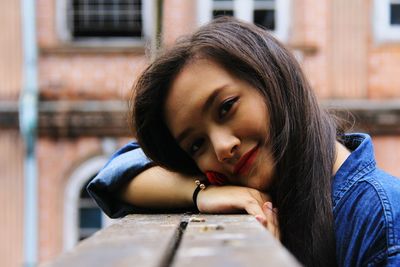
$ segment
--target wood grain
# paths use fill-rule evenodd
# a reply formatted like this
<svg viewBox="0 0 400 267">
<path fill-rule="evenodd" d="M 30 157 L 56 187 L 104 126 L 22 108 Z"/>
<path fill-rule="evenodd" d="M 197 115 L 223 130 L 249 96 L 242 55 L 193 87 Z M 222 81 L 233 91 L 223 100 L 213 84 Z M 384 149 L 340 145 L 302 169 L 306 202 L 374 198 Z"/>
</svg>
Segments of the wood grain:
<svg viewBox="0 0 400 267">
<path fill-rule="evenodd" d="M 80 243 L 70 252 L 63 255 L 54 261 L 42 267 L 87 266 L 101 267 L 106 266 L 114 266 L 167 267 L 172 266 L 177 267 L 188 266 L 192 267 L 249 266 L 253 267 L 262 266 L 301 266 L 294 257 L 260 224 L 251 215 L 206 215 L 198 214 L 194 215 L 182 214 L 137 214 L 128 216 Z"/>
<path fill-rule="evenodd" d="M 116 266 L 120 267 L 127 266 L 138 266 L 142 267 L 159 266 L 164 259 L 171 245 L 170 242 L 175 239 L 176 230 L 181 221 L 181 215 L 142 215 L 138 214 L 127 216 L 109 227 L 100 231 L 88 239 L 83 241 L 72 251 L 61 256 L 53 262 L 43 265 L 47 267 L 71 267 L 88 266 L 103 267 Z"/>
<path fill-rule="evenodd" d="M 192 217 L 188 225 L 176 256 L 173 262 L 172 266 L 177 267 L 188 266 L 192 267 L 201 266 L 250 266 L 254 267 L 261 266 L 301 266 L 290 253 L 263 227 L 257 222 L 253 216 L 247 215 L 198 215 Z"/>
</svg>

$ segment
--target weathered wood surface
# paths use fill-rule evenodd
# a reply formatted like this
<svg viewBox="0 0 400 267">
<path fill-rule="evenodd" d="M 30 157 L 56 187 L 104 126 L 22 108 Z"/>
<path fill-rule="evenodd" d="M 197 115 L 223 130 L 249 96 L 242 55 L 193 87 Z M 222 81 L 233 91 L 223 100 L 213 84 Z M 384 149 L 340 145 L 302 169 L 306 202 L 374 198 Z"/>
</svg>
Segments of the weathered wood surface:
<svg viewBox="0 0 400 267">
<path fill-rule="evenodd" d="M 43 265 L 47 267 L 108 267 L 112 266 L 123 267 L 141 266 L 140 267 L 160 266 L 160 262 L 165 261 L 166 253 L 171 250 L 170 245 L 170 241 L 175 239 L 176 230 L 181 221 L 181 215 L 130 215 L 116 222 L 109 227 L 98 232 L 94 235 L 78 244 L 72 251 L 61 256 L 53 262 Z"/>
<path fill-rule="evenodd" d="M 153 266 L 166 267 L 171 266 L 175 267 L 188 266 L 193 267 L 202 266 L 239 266 L 299 266 L 299 264 L 289 252 L 266 230 L 251 215 L 213 215 L 161 214 L 143 215 L 137 214 L 128 216 L 80 243 L 75 249 L 61 256 L 54 261 L 42 266 L 49 267 L 78 266 L 138 266 L 142 267 Z"/>
<path fill-rule="evenodd" d="M 248 215 L 198 215 L 197 218 L 202 218 L 190 221 L 187 228 L 172 266 L 177 267 L 192 266 L 190 267 L 219 266 L 249 266 L 253 267 L 262 266 L 300 266 L 292 255 L 252 216 Z"/>
</svg>

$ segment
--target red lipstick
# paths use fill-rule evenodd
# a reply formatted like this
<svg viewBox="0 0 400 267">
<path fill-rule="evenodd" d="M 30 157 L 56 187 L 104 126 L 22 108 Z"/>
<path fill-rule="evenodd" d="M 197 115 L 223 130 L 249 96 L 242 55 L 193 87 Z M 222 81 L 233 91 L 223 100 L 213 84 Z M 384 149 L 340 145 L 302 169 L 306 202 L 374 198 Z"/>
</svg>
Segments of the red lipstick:
<svg viewBox="0 0 400 267">
<path fill-rule="evenodd" d="M 246 175 L 250 169 L 254 162 L 258 153 L 258 146 L 255 146 L 255 147 L 241 157 L 237 164 L 235 165 L 234 170 L 234 174 L 237 175 L 237 174 L 242 175 Z"/>
<path fill-rule="evenodd" d="M 223 185 L 226 181 L 226 177 L 222 174 L 216 172 L 210 171 L 206 171 L 205 174 L 207 178 L 210 183 L 210 184 L 215 185 Z"/>
</svg>

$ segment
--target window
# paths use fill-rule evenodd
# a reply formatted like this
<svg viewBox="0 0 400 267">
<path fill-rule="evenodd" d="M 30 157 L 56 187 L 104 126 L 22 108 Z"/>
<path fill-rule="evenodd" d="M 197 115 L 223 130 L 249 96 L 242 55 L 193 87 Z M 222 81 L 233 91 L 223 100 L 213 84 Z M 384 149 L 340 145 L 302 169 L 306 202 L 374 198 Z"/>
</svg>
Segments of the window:
<svg viewBox="0 0 400 267">
<path fill-rule="evenodd" d="M 70 250 L 81 240 L 88 237 L 101 228 L 111 224 L 112 220 L 107 217 L 97 206 L 87 193 L 86 188 L 88 183 L 108 161 L 109 153 L 108 156 L 97 156 L 86 161 L 76 168 L 68 179 L 68 182 L 66 186 L 64 198 L 64 250 Z"/>
<path fill-rule="evenodd" d="M 374 31 L 374 35 L 377 42 L 396 42 L 400 41 L 400 0 L 374 0 L 374 15 L 373 19 Z"/>
<path fill-rule="evenodd" d="M 392 0 L 390 4 L 390 23 L 393 27 L 394 26 L 400 25 L 400 0 L 398 0 L 396 1 Z"/>
<path fill-rule="evenodd" d="M 102 228 L 103 222 L 102 224 L 102 219 L 103 215 L 101 210 L 87 192 L 86 187 L 88 183 L 94 176 L 80 189 L 80 196 L 78 206 L 79 227 L 78 240 L 82 240 L 90 236 Z"/>
<path fill-rule="evenodd" d="M 213 3 L 212 14 L 213 18 L 226 15 L 229 16 L 234 16 L 234 10 L 233 1 L 231 0 L 214 0 Z"/>
<path fill-rule="evenodd" d="M 271 30 L 273 34 L 283 41 L 287 40 L 289 20 L 289 0 L 198 0 L 198 18 L 199 24 L 203 24 L 218 16 L 225 15 L 234 16 L 245 21 L 252 22 L 260 26 Z"/>
<path fill-rule="evenodd" d="M 142 1 L 138 0 L 75 0 L 70 1 L 70 5 L 67 10 L 68 23 L 73 37 L 142 37 Z"/>
<path fill-rule="evenodd" d="M 58 0 L 58 16 L 59 14 L 58 28 L 61 38 L 65 41 L 80 43 L 92 43 L 96 42 L 101 44 L 113 42 L 126 42 L 142 44 L 144 40 L 152 37 L 155 23 L 154 0 Z"/>
<path fill-rule="evenodd" d="M 254 6 L 253 16 L 253 20 L 256 25 L 260 25 L 264 27 L 273 31 L 275 30 L 275 2 L 277 2 L 272 0 L 270 1 L 255 1 Z"/>
</svg>

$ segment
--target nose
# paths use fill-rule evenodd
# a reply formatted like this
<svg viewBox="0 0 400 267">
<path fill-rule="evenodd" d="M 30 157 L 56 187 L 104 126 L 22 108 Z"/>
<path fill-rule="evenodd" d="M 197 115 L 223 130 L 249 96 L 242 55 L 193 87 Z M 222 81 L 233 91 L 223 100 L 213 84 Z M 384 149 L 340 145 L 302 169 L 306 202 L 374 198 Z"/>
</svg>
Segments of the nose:
<svg viewBox="0 0 400 267">
<path fill-rule="evenodd" d="M 233 158 L 236 152 L 240 145 L 240 139 L 225 129 L 218 129 L 213 131 L 210 135 L 211 142 L 213 146 L 218 161 L 223 162 L 229 161 L 229 159 Z"/>
</svg>

